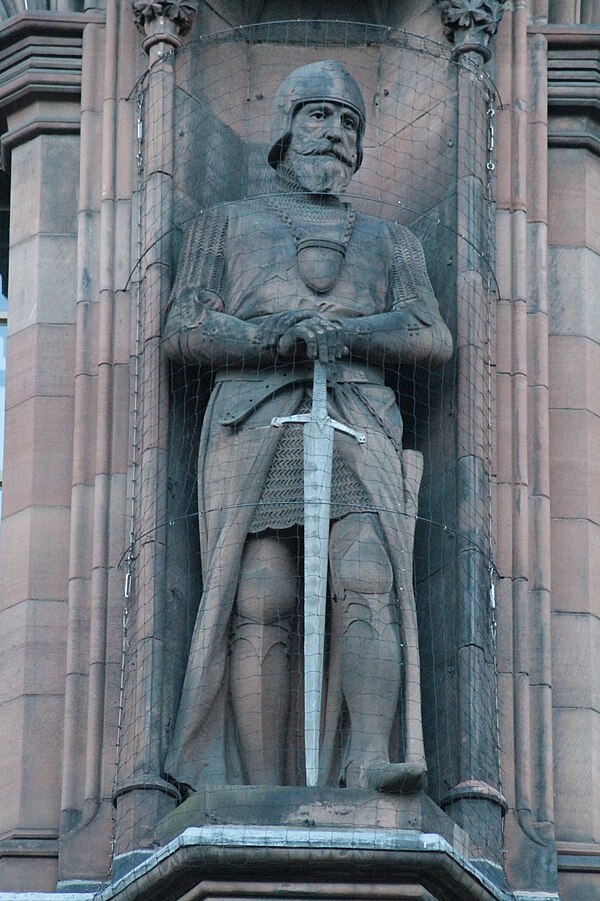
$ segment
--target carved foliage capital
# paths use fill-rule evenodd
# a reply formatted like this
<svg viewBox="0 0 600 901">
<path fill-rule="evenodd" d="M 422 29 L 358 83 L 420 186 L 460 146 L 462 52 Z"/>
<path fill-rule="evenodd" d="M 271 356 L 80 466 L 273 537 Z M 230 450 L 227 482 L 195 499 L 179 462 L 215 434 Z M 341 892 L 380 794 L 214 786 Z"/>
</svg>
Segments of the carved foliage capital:
<svg viewBox="0 0 600 901">
<path fill-rule="evenodd" d="M 132 0 L 132 4 L 134 19 L 139 30 L 145 35 L 156 26 L 157 21 L 161 20 L 170 23 L 177 33 L 182 36 L 188 33 L 191 28 L 198 9 L 198 0 Z"/>
<path fill-rule="evenodd" d="M 455 56 L 468 52 L 478 52 L 486 61 L 491 56 L 488 47 L 489 40 L 496 32 L 503 15 L 507 0 L 437 0 L 441 13 L 445 35 L 455 46 Z"/>
</svg>

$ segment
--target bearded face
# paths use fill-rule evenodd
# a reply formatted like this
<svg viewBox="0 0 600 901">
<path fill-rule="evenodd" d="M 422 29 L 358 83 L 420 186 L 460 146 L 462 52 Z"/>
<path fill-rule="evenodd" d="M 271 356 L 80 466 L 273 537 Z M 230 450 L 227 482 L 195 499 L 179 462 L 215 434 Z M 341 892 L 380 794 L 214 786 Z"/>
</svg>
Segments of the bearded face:
<svg viewBox="0 0 600 901">
<path fill-rule="evenodd" d="M 341 194 L 349 184 L 356 167 L 360 122 L 358 114 L 351 108 L 332 101 L 308 102 L 297 110 L 292 119 L 290 142 L 285 155 L 285 161 L 294 173 L 299 183 L 308 191 L 315 194 Z"/>
</svg>

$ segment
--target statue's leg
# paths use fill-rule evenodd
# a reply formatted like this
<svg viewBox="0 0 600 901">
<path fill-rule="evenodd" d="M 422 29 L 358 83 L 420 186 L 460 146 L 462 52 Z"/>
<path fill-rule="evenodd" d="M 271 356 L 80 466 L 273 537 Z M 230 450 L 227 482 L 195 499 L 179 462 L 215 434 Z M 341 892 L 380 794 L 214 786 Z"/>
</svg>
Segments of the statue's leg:
<svg viewBox="0 0 600 901">
<path fill-rule="evenodd" d="M 291 624 L 297 605 L 297 539 L 268 533 L 247 538 L 243 553 L 231 639 L 231 693 L 244 770 L 249 784 L 283 784 L 287 726 L 290 698 L 290 667 L 289 663 Z"/>
<path fill-rule="evenodd" d="M 342 688 L 350 716 L 351 742 L 348 758 L 347 784 L 363 784 L 368 766 L 389 764 L 389 739 L 400 692 L 400 645 L 393 598 L 393 571 L 375 513 L 350 514 L 331 525 L 330 560 L 335 604 L 340 604 Z"/>
<path fill-rule="evenodd" d="M 339 606 L 342 688 L 350 718 L 350 745 L 347 756 L 346 785 L 390 791 L 415 791 L 425 787 L 424 765 L 409 763 L 389 764 L 389 743 L 401 686 L 401 652 L 396 599 L 393 582 L 393 571 L 377 514 L 364 513 L 349 515 L 331 525 L 330 560 L 334 596 L 332 602 Z"/>
</svg>

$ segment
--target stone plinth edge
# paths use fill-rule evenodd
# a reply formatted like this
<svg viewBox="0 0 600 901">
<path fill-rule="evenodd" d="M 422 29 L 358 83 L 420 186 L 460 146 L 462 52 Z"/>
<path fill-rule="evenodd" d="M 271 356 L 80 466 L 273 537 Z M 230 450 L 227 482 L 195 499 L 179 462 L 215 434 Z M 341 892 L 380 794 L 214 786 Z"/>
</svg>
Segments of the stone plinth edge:
<svg viewBox="0 0 600 901">
<path fill-rule="evenodd" d="M 164 845 L 191 827 L 214 826 L 261 826 L 310 827 L 353 830 L 403 829 L 438 834 L 467 859 L 471 856 L 468 835 L 423 792 L 400 794 L 328 787 L 302 788 L 270 786 L 243 786 L 209 785 L 204 787 L 167 815 L 156 827 L 157 844 Z"/>
<path fill-rule="evenodd" d="M 190 828 L 149 857 L 146 861 L 97 895 L 96 901 L 157 901 L 165 898 L 180 899 L 187 897 L 201 898 L 204 884 L 216 895 L 227 886 L 228 897 L 236 898 L 235 884 L 242 885 L 246 896 L 249 885 L 258 884 L 261 898 L 298 897 L 294 893 L 302 885 L 305 896 L 317 899 L 331 898 L 334 887 L 352 884 L 353 898 L 373 897 L 373 886 L 395 886 L 406 893 L 398 897 L 443 901 L 514 901 L 514 896 L 498 889 L 439 835 L 403 829 L 345 829 L 306 827 L 205 826 Z M 306 895 L 307 881 L 310 885 L 310 895 Z M 416 894 L 405 894 L 415 888 Z"/>
<path fill-rule="evenodd" d="M 0 901 L 93 901 L 95 895 L 91 893 L 42 893 L 34 892 L 12 893 L 0 892 Z"/>
</svg>

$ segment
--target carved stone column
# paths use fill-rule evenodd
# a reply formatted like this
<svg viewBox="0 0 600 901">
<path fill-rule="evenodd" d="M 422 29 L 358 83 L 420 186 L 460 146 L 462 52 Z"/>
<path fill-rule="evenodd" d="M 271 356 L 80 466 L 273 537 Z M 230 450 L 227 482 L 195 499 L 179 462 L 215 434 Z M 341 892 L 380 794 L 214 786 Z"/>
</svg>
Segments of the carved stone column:
<svg viewBox="0 0 600 901">
<path fill-rule="evenodd" d="M 457 700 L 460 739 L 459 781 L 442 800 L 443 807 L 471 836 L 486 857 L 501 865 L 502 832 L 501 819 L 507 805 L 499 789 L 499 761 L 492 604 L 488 555 L 489 539 L 487 522 L 489 467 L 486 457 L 488 423 L 480 400 L 489 393 L 487 364 L 481 323 L 485 320 L 487 299 L 486 242 L 486 174 L 487 154 L 473 124 L 484 115 L 481 83 L 477 73 L 482 64 L 490 60 L 489 39 L 495 34 L 506 4 L 498 0 L 438 0 L 446 36 L 454 45 L 453 57 L 459 62 L 458 133 L 462 136 L 458 150 L 457 255 L 458 265 L 457 282 L 458 332 L 456 342 L 458 385 L 457 507 L 458 517 L 457 564 L 458 641 L 457 654 L 458 693 Z"/>
<path fill-rule="evenodd" d="M 197 0 L 132 0 L 133 13 L 136 24 L 138 28 L 144 36 L 143 48 L 148 55 L 151 63 L 162 52 L 159 44 L 166 44 L 176 48 L 181 46 L 181 40 L 190 30 L 197 12 L 198 4 Z"/>
<path fill-rule="evenodd" d="M 143 101 L 143 187 L 141 203 L 141 301 L 140 308 L 138 418 L 140 427 L 137 458 L 136 537 L 145 536 L 133 550 L 136 561 L 130 627 L 133 682 L 126 695 L 124 721 L 125 748 L 122 753 L 119 779 L 115 794 L 118 812 L 116 873 L 133 865 L 138 854 L 151 846 L 154 825 L 179 800 L 176 788 L 162 778 L 163 739 L 162 706 L 165 570 L 167 471 L 168 371 L 160 350 L 161 324 L 172 281 L 172 253 L 170 235 L 172 223 L 175 60 L 172 51 L 181 46 L 183 36 L 190 31 L 198 4 L 189 0 L 154 2 L 132 0 L 133 16 L 143 36 L 150 69 Z"/>
</svg>

